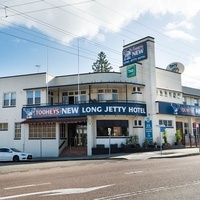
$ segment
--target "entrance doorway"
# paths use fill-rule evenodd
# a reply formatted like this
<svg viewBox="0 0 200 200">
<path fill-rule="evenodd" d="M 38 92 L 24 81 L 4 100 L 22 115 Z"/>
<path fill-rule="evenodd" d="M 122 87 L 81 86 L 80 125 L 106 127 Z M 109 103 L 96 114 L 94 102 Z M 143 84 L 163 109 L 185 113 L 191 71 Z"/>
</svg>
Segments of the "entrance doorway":
<svg viewBox="0 0 200 200">
<path fill-rule="evenodd" d="M 182 135 L 182 144 L 185 144 L 185 138 L 183 132 L 183 122 L 176 122 L 176 131 L 179 130 L 181 131 Z"/>
<path fill-rule="evenodd" d="M 87 155 L 87 127 L 86 123 L 70 123 L 68 124 L 67 135 L 67 142 L 68 140 L 66 147 L 62 151 L 60 154 L 60 156 L 80 156 Z"/>
<path fill-rule="evenodd" d="M 87 154 L 87 127 L 86 123 L 70 123 L 68 124 L 67 135 L 68 143 L 66 147 L 62 151 L 60 154 L 60 156 L 86 156 Z"/>
<path fill-rule="evenodd" d="M 85 124 L 68 124 L 68 146 L 87 146 L 87 125 Z"/>
</svg>

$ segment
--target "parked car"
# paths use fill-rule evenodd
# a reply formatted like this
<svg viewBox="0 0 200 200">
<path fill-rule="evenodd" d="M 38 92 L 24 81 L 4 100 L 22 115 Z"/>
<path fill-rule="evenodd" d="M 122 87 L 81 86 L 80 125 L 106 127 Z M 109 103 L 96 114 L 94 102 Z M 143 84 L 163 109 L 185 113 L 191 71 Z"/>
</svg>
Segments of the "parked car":
<svg viewBox="0 0 200 200">
<path fill-rule="evenodd" d="M 31 160 L 32 159 L 32 155 L 28 153 L 26 153 L 14 148 L 0 148 L 0 161 L 12 161 L 16 162 L 21 161 Z"/>
</svg>

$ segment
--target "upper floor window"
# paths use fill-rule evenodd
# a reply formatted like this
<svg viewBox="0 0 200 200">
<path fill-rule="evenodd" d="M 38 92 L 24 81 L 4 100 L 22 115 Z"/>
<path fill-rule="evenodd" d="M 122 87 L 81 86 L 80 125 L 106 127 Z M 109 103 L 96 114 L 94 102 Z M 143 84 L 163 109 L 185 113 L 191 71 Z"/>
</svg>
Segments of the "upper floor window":
<svg viewBox="0 0 200 200">
<path fill-rule="evenodd" d="M 27 91 L 27 103 L 28 105 L 35 104 L 40 104 L 41 100 L 41 92 L 38 90 L 34 91 Z"/>
<path fill-rule="evenodd" d="M 76 91 L 72 91 L 68 92 L 63 92 L 62 95 L 62 103 L 65 104 L 75 104 L 80 103 L 78 102 L 85 103 L 86 101 L 86 91 L 78 91 L 80 92 Z"/>
<path fill-rule="evenodd" d="M 49 91 L 48 92 L 48 104 L 53 105 L 53 101 L 54 103 L 53 98 L 53 92 Z"/>
<path fill-rule="evenodd" d="M 181 99 L 181 94 L 179 93 L 177 93 L 177 98 L 180 99 Z"/>
<path fill-rule="evenodd" d="M 184 96 L 183 98 L 182 96 L 183 104 L 186 104 L 186 100 Z"/>
<path fill-rule="evenodd" d="M 118 90 L 116 89 L 104 89 L 106 90 L 102 89 L 99 89 L 98 92 L 98 101 L 108 101 L 112 100 L 114 101 L 118 101 Z"/>
<path fill-rule="evenodd" d="M 194 98 L 194 105 L 197 106 L 198 106 L 198 99 Z"/>
<path fill-rule="evenodd" d="M 86 91 L 81 91 L 80 94 L 80 99 L 81 103 L 85 103 L 86 101 Z"/>
<path fill-rule="evenodd" d="M 141 93 L 141 88 L 139 87 L 133 87 L 133 94 L 136 93 Z"/>
<path fill-rule="evenodd" d="M 9 93 L 4 93 L 3 98 L 4 98 L 3 101 L 3 106 L 6 107 L 12 106 L 16 106 L 16 93 L 15 92 L 11 92 Z"/>
<path fill-rule="evenodd" d="M 68 92 L 63 92 L 62 95 L 62 103 L 64 104 L 68 104 Z"/>
</svg>

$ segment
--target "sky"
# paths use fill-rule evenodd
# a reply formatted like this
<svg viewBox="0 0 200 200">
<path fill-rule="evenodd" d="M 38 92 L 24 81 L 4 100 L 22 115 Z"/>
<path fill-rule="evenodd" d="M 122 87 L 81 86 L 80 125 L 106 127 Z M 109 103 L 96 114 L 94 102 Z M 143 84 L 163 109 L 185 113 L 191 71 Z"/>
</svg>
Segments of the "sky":
<svg viewBox="0 0 200 200">
<path fill-rule="evenodd" d="M 119 72 L 119 67 L 122 66 L 122 54 L 123 46 L 130 43 L 145 37 L 150 36 L 155 39 L 155 51 L 156 67 L 165 69 L 171 62 L 179 62 L 183 64 L 185 69 L 182 75 L 182 85 L 200 89 L 200 39 L 199 41 L 200 29 L 199 23 L 200 15 L 200 1 L 196 0 L 137 0 L 49 0 L 0 0 L 0 77 L 11 76 L 23 74 L 30 74 L 40 72 L 47 72 L 55 76 L 92 72 L 92 65 L 97 59 L 98 53 L 103 51 L 115 72 Z"/>
</svg>

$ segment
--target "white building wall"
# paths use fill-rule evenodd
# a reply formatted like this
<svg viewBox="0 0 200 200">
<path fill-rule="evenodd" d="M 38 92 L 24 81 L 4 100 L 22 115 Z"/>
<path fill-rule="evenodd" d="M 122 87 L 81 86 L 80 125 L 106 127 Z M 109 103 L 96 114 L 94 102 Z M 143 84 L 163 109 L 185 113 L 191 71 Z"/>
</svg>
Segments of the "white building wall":
<svg viewBox="0 0 200 200">
<path fill-rule="evenodd" d="M 173 144 L 175 140 L 176 125 L 176 121 L 189 123 L 189 131 L 192 132 L 192 123 L 196 121 L 200 121 L 197 117 L 183 117 L 172 115 L 166 115 L 158 114 L 156 105 L 156 101 L 173 102 L 182 104 L 182 91 L 181 74 L 176 73 L 155 67 L 155 62 L 154 39 L 150 37 L 135 42 L 135 44 L 147 41 L 147 54 L 148 58 L 135 64 L 136 66 L 136 76 L 128 78 L 126 70 L 128 66 L 124 66 L 120 67 L 120 72 L 104 73 L 92 73 L 80 74 L 78 79 L 78 75 L 59 76 L 55 77 L 50 75 L 46 76 L 46 73 L 33 74 L 10 77 L 0 78 L 0 85 L 5 86 L 0 88 L 0 122 L 8 123 L 8 131 L 0 131 L 0 146 L 12 146 L 31 153 L 36 157 L 43 156 L 59 156 L 59 126 L 57 122 L 56 135 L 56 139 L 50 140 L 29 140 L 28 135 L 28 124 L 22 124 L 22 136 L 21 140 L 14 140 L 14 123 L 24 121 L 21 117 L 21 109 L 26 103 L 26 91 L 35 88 L 41 91 L 41 103 L 44 104 L 47 102 L 47 90 L 54 87 L 59 88 L 58 90 L 54 88 L 54 102 L 62 102 L 62 92 L 66 87 L 61 86 L 75 85 L 78 84 L 78 80 L 80 84 L 87 83 L 84 90 L 86 90 L 86 94 L 90 93 L 88 88 L 91 83 L 91 98 L 97 100 L 99 84 L 94 83 L 102 83 L 102 89 L 107 83 L 108 87 L 119 89 L 119 100 L 126 100 L 125 95 L 127 91 L 127 100 L 140 101 L 145 102 L 147 107 L 147 114 L 153 122 L 153 141 L 159 142 L 159 128 L 155 125 L 159 125 L 159 119 L 166 120 L 172 120 L 174 124 L 173 127 L 167 128 L 168 140 L 169 143 Z M 109 138 L 97 137 L 96 121 L 101 119 L 120 120 L 128 119 L 129 123 L 129 132 L 130 136 L 137 135 L 141 145 L 144 141 L 145 137 L 145 130 L 144 123 L 147 117 L 137 116 L 100 116 L 88 116 L 87 126 L 88 136 L 88 148 L 87 146 L 88 155 L 91 155 L 91 149 L 98 144 L 104 144 L 107 148 L 109 144 Z M 16 92 L 16 107 L 3 108 L 3 93 Z M 171 92 L 180 93 L 180 98 L 175 98 L 173 96 L 160 96 L 159 93 L 161 90 L 168 93 Z M 112 137 L 110 142 L 119 146 L 126 141 L 126 138 L 116 138 Z M 186 99 L 187 104 L 194 105 L 194 96 L 192 97 L 188 95 Z M 134 127 L 134 120 L 142 120 L 142 127 Z M 133 87 L 140 87 L 141 91 L 142 92 L 133 94 Z M 123 83 L 118 85 L 114 83 Z"/>
<path fill-rule="evenodd" d="M 170 71 L 164 70 L 165 69 L 156 68 L 156 75 L 155 73 L 156 79 L 156 84 L 157 82 L 156 87 L 159 88 L 160 88 L 173 91 L 177 91 L 182 92 L 181 75 L 181 74 Z"/>
<path fill-rule="evenodd" d="M 17 148 L 21 150 L 26 150 L 26 148 L 24 148 L 24 140 L 23 135 L 21 139 L 22 140 L 14 140 L 15 128 L 15 122 L 21 122 L 25 120 L 21 118 L 21 113 L 23 105 L 27 104 L 26 103 L 26 90 L 23 89 L 27 88 L 44 87 L 46 86 L 46 73 L 40 73 L 38 74 L 23 75 L 8 77 L 0 78 L 0 85 L 4 86 L 0 88 L 0 108 L 1 106 L 0 113 L 0 123 L 8 123 L 8 131 L 1 131 L 0 134 L 0 146 L 4 146 L 13 147 Z M 11 92 L 16 92 L 16 106 L 14 107 L 3 107 L 3 94 L 5 93 L 9 93 Z M 41 100 L 44 102 L 46 97 L 45 91 L 43 91 Z"/>
<path fill-rule="evenodd" d="M 154 40 L 153 38 L 149 38 L 149 39 L 147 42 L 147 53 L 148 59 L 142 61 L 143 69 L 143 79 L 145 83 L 144 94 L 144 98 L 146 102 L 147 108 L 147 116 L 149 116 L 152 121 L 153 126 L 152 129 L 153 135 L 153 139 L 155 139 L 156 133 L 155 121 L 157 117 L 156 114 L 156 106 L 155 102 L 157 94 L 156 91 L 156 82 L 155 73 L 156 75 L 155 66 L 155 55 Z"/>
</svg>

